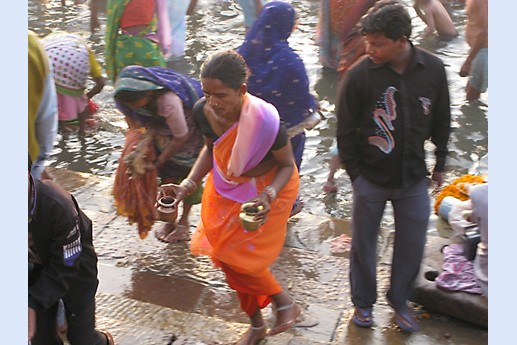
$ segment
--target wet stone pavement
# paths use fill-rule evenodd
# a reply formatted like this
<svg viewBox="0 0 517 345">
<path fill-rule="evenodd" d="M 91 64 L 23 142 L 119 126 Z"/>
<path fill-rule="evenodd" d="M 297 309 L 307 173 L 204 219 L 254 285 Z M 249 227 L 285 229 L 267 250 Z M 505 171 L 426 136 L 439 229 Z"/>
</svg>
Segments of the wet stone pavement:
<svg viewBox="0 0 517 345">
<path fill-rule="evenodd" d="M 112 332 L 117 345 L 211 345 L 233 344 L 248 329 L 247 317 L 241 312 L 235 293 L 226 285 L 223 274 L 213 267 L 209 258 L 189 255 L 188 242 L 166 244 L 156 240 L 152 230 L 144 240 L 139 239 L 135 225 L 129 225 L 126 218 L 117 216 L 111 194 L 113 178 L 90 175 L 55 168 L 52 173 L 58 183 L 73 193 L 82 208 L 94 223 L 94 242 L 99 260 L 99 287 L 97 297 L 97 327 Z M 421 331 L 411 335 L 401 332 L 391 321 L 392 313 L 383 296 L 389 281 L 390 257 L 389 234 L 384 233 L 379 245 L 378 287 L 379 298 L 374 308 L 375 323 L 372 329 L 360 329 L 351 322 L 352 310 L 349 294 L 347 254 L 332 254 L 329 241 L 343 234 L 350 235 L 347 221 L 302 213 L 290 219 L 284 250 L 272 269 L 282 285 L 296 300 L 303 309 L 303 316 L 297 326 L 290 331 L 265 339 L 260 345 L 348 344 L 353 345 L 446 344 L 457 345 L 462 344 L 475 345 L 488 344 L 488 329 L 440 314 L 432 313 L 415 304 Z M 199 207 L 194 207 L 191 213 L 191 233 L 199 218 Z M 274 322 L 270 307 L 263 311 L 270 323 Z"/>
</svg>

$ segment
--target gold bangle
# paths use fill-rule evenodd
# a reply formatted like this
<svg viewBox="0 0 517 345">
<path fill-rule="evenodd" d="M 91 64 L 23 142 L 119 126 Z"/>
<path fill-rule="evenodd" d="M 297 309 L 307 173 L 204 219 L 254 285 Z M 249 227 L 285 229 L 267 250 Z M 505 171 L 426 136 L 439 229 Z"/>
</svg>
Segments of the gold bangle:
<svg viewBox="0 0 517 345">
<path fill-rule="evenodd" d="M 265 187 L 264 187 L 263 191 L 268 197 L 270 203 L 275 200 L 277 196 L 277 192 L 275 188 L 269 185 Z"/>
</svg>

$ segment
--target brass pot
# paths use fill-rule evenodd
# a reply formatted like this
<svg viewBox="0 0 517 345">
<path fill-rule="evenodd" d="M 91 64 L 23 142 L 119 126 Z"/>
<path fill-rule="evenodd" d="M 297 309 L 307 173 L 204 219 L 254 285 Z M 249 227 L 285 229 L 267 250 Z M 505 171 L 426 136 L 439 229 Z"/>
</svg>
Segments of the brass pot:
<svg viewBox="0 0 517 345">
<path fill-rule="evenodd" d="M 178 212 L 176 205 L 171 205 L 175 202 L 175 198 L 171 196 L 163 196 L 157 200 L 157 209 L 158 219 L 165 222 L 173 223 L 176 221 Z"/>
<path fill-rule="evenodd" d="M 241 211 L 239 216 L 241 224 L 246 230 L 251 231 L 255 231 L 261 226 L 261 221 L 253 219 L 257 213 L 263 210 L 263 205 L 256 206 L 252 206 L 255 204 L 252 202 L 248 202 L 241 205 Z"/>
</svg>

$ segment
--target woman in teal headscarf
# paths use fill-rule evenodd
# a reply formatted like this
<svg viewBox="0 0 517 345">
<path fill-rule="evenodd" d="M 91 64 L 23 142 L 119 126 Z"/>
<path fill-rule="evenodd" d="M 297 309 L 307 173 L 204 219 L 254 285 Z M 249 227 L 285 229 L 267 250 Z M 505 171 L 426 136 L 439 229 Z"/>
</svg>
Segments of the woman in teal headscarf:
<svg viewBox="0 0 517 345">
<path fill-rule="evenodd" d="M 203 95 L 199 81 L 190 78 L 167 68 L 157 67 L 128 66 L 122 69 L 115 84 L 115 103 L 117 107 L 125 116 L 131 129 L 144 127 L 152 136 L 157 159 L 153 163 L 157 171 L 162 183 L 179 183 L 187 176 L 204 144 L 204 140 L 201 133 L 196 126 L 192 113 L 193 104 Z M 183 207 L 183 213 L 176 227 L 171 223 L 167 223 L 155 233 L 159 240 L 171 243 L 187 239 L 189 224 L 188 216 L 192 205 L 201 202 L 202 188 L 201 184 L 190 197 L 184 200 Z"/>
</svg>

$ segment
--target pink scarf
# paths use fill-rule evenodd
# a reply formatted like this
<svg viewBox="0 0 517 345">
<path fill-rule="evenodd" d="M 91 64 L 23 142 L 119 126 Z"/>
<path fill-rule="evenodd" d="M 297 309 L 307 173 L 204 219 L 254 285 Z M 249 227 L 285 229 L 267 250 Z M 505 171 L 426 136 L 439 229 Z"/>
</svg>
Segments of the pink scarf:
<svg viewBox="0 0 517 345">
<path fill-rule="evenodd" d="M 249 179 L 248 181 L 239 183 L 232 180 L 232 177 L 240 177 L 245 173 L 258 165 L 270 150 L 277 137 L 280 124 L 280 118 L 278 112 L 274 106 L 250 94 L 246 94 L 244 98 L 244 102 L 241 112 L 239 121 L 220 137 L 214 144 L 216 146 L 229 133 L 238 125 L 237 133 L 229 159 L 226 167 L 218 166 L 214 158 L 214 169 L 213 167 L 214 184 L 217 191 L 222 195 L 232 200 L 242 203 L 257 195 L 257 192 L 254 178 Z"/>
</svg>

